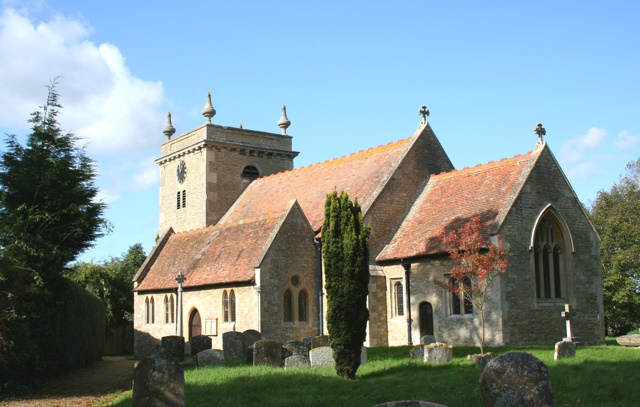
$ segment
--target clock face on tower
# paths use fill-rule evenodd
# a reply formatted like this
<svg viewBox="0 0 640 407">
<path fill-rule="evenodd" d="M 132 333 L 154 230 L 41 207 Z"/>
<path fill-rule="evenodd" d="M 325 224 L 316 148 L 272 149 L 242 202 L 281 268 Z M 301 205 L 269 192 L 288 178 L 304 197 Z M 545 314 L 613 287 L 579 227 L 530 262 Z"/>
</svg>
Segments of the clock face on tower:
<svg viewBox="0 0 640 407">
<path fill-rule="evenodd" d="M 185 181 L 187 174 L 187 169 L 186 164 L 184 160 L 181 160 L 178 165 L 177 168 L 177 179 L 180 184 L 181 184 Z"/>
</svg>

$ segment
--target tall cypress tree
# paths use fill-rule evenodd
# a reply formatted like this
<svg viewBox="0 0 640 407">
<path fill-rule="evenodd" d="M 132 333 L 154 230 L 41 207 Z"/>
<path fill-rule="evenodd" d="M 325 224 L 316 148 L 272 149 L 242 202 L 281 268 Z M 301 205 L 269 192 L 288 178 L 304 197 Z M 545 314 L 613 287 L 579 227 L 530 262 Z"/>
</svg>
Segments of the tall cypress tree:
<svg viewBox="0 0 640 407">
<path fill-rule="evenodd" d="M 325 287 L 327 295 L 327 322 L 330 342 L 333 352 L 337 374 L 346 379 L 353 379 L 361 362 L 360 357 L 362 346 L 366 337 L 366 326 L 369 316 L 367 305 L 369 274 L 368 262 L 369 258 L 368 240 L 371 227 L 364 225 L 361 210 L 356 198 L 353 204 L 344 190 L 339 196 L 336 191 L 327 195 L 325 206 L 325 215 L 322 230 L 323 254 L 325 277 Z"/>
</svg>

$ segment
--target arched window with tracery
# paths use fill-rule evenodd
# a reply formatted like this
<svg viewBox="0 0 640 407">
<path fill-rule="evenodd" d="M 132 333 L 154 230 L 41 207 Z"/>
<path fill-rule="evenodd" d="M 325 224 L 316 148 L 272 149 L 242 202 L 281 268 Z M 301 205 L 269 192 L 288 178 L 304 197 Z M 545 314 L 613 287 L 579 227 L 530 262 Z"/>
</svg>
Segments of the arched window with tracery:
<svg viewBox="0 0 640 407">
<path fill-rule="evenodd" d="M 539 299 L 563 298 L 564 248 L 562 242 L 562 237 L 560 229 L 550 216 L 546 215 L 539 223 L 536 229 L 534 240 L 534 267 L 536 291 L 536 297 Z"/>
<path fill-rule="evenodd" d="M 284 322 L 293 322 L 293 301 L 291 289 L 287 289 L 283 295 L 283 318 Z"/>
<path fill-rule="evenodd" d="M 307 293 L 303 288 L 298 294 L 298 321 L 301 322 L 305 322 L 307 321 L 308 309 L 308 297 Z"/>
</svg>

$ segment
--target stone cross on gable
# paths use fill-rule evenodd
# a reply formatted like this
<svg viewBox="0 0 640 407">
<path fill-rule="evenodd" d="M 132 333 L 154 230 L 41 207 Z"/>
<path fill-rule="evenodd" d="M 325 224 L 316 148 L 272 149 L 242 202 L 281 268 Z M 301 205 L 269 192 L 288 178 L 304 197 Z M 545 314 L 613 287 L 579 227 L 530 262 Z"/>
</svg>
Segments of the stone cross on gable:
<svg viewBox="0 0 640 407">
<path fill-rule="evenodd" d="M 539 139 L 539 143 L 543 141 L 543 136 L 546 135 L 546 130 L 543 128 L 541 123 L 538 123 L 534 129 L 534 133 L 538 135 Z"/>
<path fill-rule="evenodd" d="M 573 342 L 573 338 L 571 330 L 571 317 L 575 315 L 571 312 L 570 306 L 569 304 L 565 304 L 565 311 L 561 312 L 561 316 L 565 318 L 566 322 L 566 325 L 567 337 L 562 339 L 564 340 L 562 341 Z"/>
<path fill-rule="evenodd" d="M 425 123 L 426 121 L 426 117 L 430 116 L 428 115 L 430 114 L 425 105 L 422 105 L 419 111 L 419 114 L 423 116 L 423 118 L 422 122 Z"/>
</svg>

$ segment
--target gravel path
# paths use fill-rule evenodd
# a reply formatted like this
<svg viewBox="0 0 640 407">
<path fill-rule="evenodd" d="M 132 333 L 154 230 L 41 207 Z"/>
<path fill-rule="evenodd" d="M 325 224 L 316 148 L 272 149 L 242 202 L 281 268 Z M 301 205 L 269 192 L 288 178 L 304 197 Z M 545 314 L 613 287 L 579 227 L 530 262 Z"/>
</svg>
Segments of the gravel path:
<svg viewBox="0 0 640 407">
<path fill-rule="evenodd" d="M 5 407 L 32 406 L 36 407 L 93 406 L 99 402 L 104 403 L 112 400 L 108 395 L 118 390 L 128 390 L 132 389 L 133 367 L 136 361 L 125 357 L 117 357 L 104 356 L 102 360 L 87 368 L 81 369 L 62 378 L 50 382 L 27 397 L 0 402 L 0 406 Z"/>
</svg>

